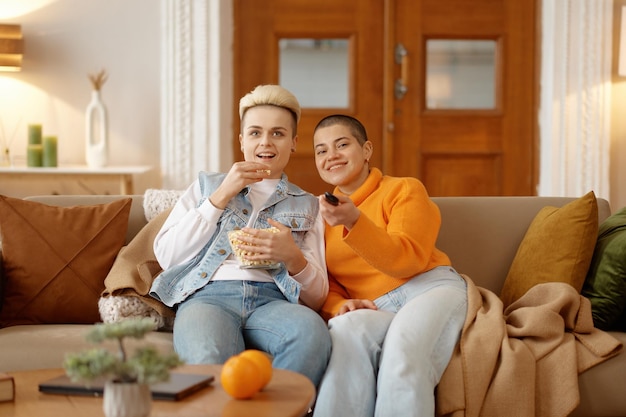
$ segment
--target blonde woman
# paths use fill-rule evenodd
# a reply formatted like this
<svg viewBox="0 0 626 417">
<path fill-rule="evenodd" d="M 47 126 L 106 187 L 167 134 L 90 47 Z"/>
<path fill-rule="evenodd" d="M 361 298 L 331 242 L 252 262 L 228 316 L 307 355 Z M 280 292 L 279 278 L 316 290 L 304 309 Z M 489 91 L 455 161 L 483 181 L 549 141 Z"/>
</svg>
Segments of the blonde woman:
<svg viewBox="0 0 626 417">
<path fill-rule="evenodd" d="M 328 290 L 323 234 L 324 227 L 316 198 L 288 181 L 283 171 L 297 145 L 297 126 L 300 116 L 300 107 L 296 98 L 288 90 L 276 85 L 260 85 L 240 100 L 241 131 L 239 138 L 244 160 L 234 163 L 227 174 L 201 172 L 177 203 L 155 239 L 154 252 L 164 272 L 152 283 L 151 295 L 177 311 L 173 330 L 175 351 L 188 363 L 222 363 L 231 356 L 249 348 L 259 349 L 273 355 L 273 366 L 302 373 L 317 385 L 325 369 L 330 352 L 330 339 L 326 325 L 317 312 L 325 300 Z M 249 263 L 274 264 L 271 268 L 242 268 L 230 245 L 227 232 L 238 229 L 246 232 L 239 237 L 237 250 L 249 254 L 242 257 Z"/>
</svg>

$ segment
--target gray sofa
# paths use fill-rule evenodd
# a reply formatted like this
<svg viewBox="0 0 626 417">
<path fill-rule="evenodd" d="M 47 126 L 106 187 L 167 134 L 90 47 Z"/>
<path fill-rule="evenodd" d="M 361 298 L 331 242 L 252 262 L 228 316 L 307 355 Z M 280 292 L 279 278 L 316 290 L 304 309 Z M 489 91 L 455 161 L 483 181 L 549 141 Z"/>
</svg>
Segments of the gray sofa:
<svg viewBox="0 0 626 417">
<path fill-rule="evenodd" d="M 511 263 L 529 225 L 539 210 L 545 206 L 561 206 L 573 200 L 569 198 L 551 197 L 440 197 L 434 199 L 440 208 L 442 216 L 442 227 L 437 245 L 449 255 L 456 269 L 472 278 L 476 285 L 487 288 L 499 295 Z M 39 368 L 59 368 L 66 352 L 82 349 L 87 346 L 83 336 L 89 325 L 56 324 L 15 326 L 0 329 L 0 371 L 14 371 Z M 572 416 L 626 416 L 626 396 L 623 391 L 626 386 L 626 355 L 621 354 L 581 374 L 579 380 L 581 403 Z M 42 196 L 28 198 L 34 201 L 63 206 L 104 203 L 122 197 L 118 196 Z M 143 196 L 132 196 L 133 201 L 128 228 L 127 243 L 146 223 L 143 207 Z M 172 338 L 170 332 L 153 332 L 147 340 L 162 350 L 172 350 Z M 598 199 L 599 221 L 603 220 L 611 214 L 608 201 Z M 621 342 L 626 343 L 626 333 L 610 332 Z"/>
</svg>

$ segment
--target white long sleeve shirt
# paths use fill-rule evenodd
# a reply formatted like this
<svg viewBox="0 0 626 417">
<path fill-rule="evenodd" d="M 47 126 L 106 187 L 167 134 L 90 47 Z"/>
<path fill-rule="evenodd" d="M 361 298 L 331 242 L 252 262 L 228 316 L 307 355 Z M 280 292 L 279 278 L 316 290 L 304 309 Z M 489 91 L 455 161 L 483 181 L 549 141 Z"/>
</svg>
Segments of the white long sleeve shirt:
<svg viewBox="0 0 626 417">
<path fill-rule="evenodd" d="M 207 244 L 217 229 L 217 223 L 223 211 L 213 206 L 207 198 L 198 208 L 196 203 L 202 199 L 199 182 L 195 181 L 180 198 L 154 240 L 154 252 L 159 263 L 164 270 L 170 267 L 189 261 Z M 306 233 L 301 249 L 307 263 L 304 269 L 292 277 L 301 284 L 300 301 L 316 310 L 323 304 L 328 293 L 328 280 L 325 262 L 324 227 L 323 217 L 318 213 L 314 227 Z M 232 254 L 216 271 L 211 280 L 242 280 L 272 282 L 272 276 L 264 269 L 242 269 Z M 253 224 L 260 207 L 274 191 L 278 180 L 266 180 L 250 185 L 249 197 L 254 210 L 248 224 Z"/>
</svg>

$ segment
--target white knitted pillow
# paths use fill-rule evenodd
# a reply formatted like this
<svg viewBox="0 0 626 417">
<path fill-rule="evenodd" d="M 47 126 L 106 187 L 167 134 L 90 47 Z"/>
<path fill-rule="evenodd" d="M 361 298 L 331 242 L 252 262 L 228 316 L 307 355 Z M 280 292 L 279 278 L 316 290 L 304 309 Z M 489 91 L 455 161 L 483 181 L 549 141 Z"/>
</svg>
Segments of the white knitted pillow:
<svg viewBox="0 0 626 417">
<path fill-rule="evenodd" d="M 152 189 L 147 189 L 144 194 L 143 205 L 145 217 L 148 222 L 151 220 L 163 211 L 174 206 L 185 190 L 174 190 Z"/>
<path fill-rule="evenodd" d="M 171 329 L 173 322 L 173 318 L 167 318 L 162 316 L 155 310 L 145 303 L 138 297 L 126 296 L 108 296 L 99 298 L 98 305 L 99 311 L 101 318 L 104 323 L 113 323 L 121 321 L 125 319 L 137 317 L 144 317 L 153 319 L 157 329 Z"/>
</svg>

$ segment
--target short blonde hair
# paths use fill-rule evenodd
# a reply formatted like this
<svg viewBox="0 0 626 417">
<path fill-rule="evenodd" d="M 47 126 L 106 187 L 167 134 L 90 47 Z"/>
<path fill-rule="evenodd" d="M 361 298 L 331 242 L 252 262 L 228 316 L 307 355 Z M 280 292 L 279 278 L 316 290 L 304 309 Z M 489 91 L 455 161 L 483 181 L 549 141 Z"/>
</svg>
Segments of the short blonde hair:
<svg viewBox="0 0 626 417">
<path fill-rule="evenodd" d="M 263 105 L 271 105 L 283 108 L 292 113 L 295 122 L 294 129 L 300 119 L 301 113 L 301 109 L 298 100 L 291 92 L 279 85 L 259 85 L 250 92 L 241 98 L 239 104 L 239 109 L 240 121 L 242 121 L 246 111 L 253 107 Z"/>
</svg>

